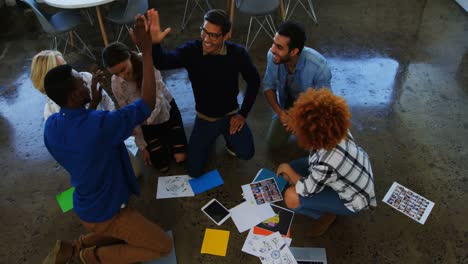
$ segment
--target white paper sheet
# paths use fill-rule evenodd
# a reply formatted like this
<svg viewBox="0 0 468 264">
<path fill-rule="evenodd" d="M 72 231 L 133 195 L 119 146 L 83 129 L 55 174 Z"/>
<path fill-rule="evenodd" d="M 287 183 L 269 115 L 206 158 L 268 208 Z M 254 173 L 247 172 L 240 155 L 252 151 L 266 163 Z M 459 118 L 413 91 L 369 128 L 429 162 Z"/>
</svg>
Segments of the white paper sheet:
<svg viewBox="0 0 468 264">
<path fill-rule="evenodd" d="M 432 209 L 435 205 L 435 203 L 396 182 L 394 182 L 387 193 L 383 199 L 383 201 L 395 209 L 406 215 L 412 219 L 420 223 L 420 224 L 424 224 L 428 217 Z"/>
<path fill-rule="evenodd" d="M 275 214 L 269 203 L 264 204 L 260 205 L 252 205 L 245 201 L 230 210 L 232 219 L 238 230 L 241 233 L 249 229 L 263 221 L 270 218 L 274 216 Z"/>
<path fill-rule="evenodd" d="M 187 197 L 194 196 L 193 190 L 188 182 L 191 178 L 187 175 L 178 175 L 176 176 L 172 176 L 158 177 L 158 181 L 156 199 L 174 198 L 179 197 Z"/>
<path fill-rule="evenodd" d="M 254 245 L 257 249 L 259 253 L 259 258 L 263 264 L 298 264 L 285 241 L 281 236 L 279 232 L 276 232 L 268 236 L 265 236 L 256 241 L 255 241 Z"/>
<path fill-rule="evenodd" d="M 259 257 L 261 255 L 260 254 L 255 246 L 255 242 L 260 239 L 266 236 L 261 235 L 258 235 L 254 234 L 253 229 L 250 229 L 249 233 L 242 248 L 242 251 L 255 256 Z M 292 239 L 291 238 L 283 237 L 283 239 L 286 243 L 288 247 L 289 247 L 292 241 Z"/>
<path fill-rule="evenodd" d="M 124 141 L 124 142 L 129 152 L 132 153 L 133 156 L 136 156 L 138 149 L 135 142 L 135 138 L 136 137 L 132 136 L 128 138 Z"/>
</svg>

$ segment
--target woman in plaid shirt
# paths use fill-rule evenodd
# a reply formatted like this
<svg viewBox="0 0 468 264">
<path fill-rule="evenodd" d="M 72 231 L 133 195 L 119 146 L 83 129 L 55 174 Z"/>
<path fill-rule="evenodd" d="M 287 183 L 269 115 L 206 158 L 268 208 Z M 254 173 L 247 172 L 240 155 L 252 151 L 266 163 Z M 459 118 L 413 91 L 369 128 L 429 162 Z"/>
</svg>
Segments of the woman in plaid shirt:
<svg viewBox="0 0 468 264">
<path fill-rule="evenodd" d="M 376 206 L 372 169 L 367 153 L 356 144 L 349 130 L 351 114 L 347 105 L 343 98 L 333 95 L 329 89 L 309 89 L 298 98 L 294 105 L 288 112 L 291 118 L 285 126 L 296 134 L 298 145 L 310 151 L 309 157 L 304 158 L 281 164 L 277 170 L 277 174 L 285 178 L 292 185 L 284 192 L 284 199 L 287 206 L 298 213 L 304 214 L 318 220 L 309 234 L 311 236 L 321 236 L 333 222 L 337 215 L 353 215 L 364 209 Z"/>
</svg>

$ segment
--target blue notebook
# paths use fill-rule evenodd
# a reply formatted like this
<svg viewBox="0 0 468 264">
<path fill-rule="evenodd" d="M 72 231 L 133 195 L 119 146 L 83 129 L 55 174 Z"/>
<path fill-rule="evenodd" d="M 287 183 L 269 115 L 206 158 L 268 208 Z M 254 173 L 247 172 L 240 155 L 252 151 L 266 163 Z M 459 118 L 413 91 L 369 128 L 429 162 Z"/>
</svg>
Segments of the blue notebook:
<svg viewBox="0 0 468 264">
<path fill-rule="evenodd" d="M 218 170 L 213 170 L 203 175 L 198 178 L 194 178 L 189 180 L 189 184 L 190 184 L 195 195 L 196 195 L 222 185 L 224 182 L 219 173 Z"/>
<path fill-rule="evenodd" d="M 283 191 L 287 184 L 286 180 L 282 177 L 277 177 L 276 173 L 274 173 L 274 172 L 264 168 L 260 169 L 253 181 L 252 183 L 271 178 L 274 178 L 277 184 L 280 191 L 281 192 Z"/>
</svg>

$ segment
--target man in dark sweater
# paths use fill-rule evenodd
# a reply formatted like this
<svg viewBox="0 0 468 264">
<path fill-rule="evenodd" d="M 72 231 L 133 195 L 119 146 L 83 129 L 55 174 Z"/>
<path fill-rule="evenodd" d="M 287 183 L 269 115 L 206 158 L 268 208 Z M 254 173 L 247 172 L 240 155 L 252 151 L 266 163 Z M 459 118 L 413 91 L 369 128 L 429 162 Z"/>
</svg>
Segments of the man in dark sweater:
<svg viewBox="0 0 468 264">
<path fill-rule="evenodd" d="M 171 28 L 161 31 L 158 12 L 154 10 L 149 10 L 148 15 L 151 25 L 151 30 L 153 45 L 153 63 L 160 70 L 180 68 L 186 68 L 191 82 L 196 105 L 195 106 L 197 114 L 193 130 L 189 140 L 187 164 L 188 168 L 188 174 L 193 177 L 199 177 L 203 172 L 211 148 L 218 136 L 223 134 L 228 152 L 244 160 L 248 160 L 252 158 L 255 152 L 252 133 L 245 120 L 254 103 L 260 84 L 260 77 L 245 48 L 234 43 L 226 41 L 231 27 L 228 15 L 223 10 L 209 10 L 204 17 L 204 24 L 200 27 L 201 33 L 201 40 L 190 41 L 171 51 L 164 50 L 160 44 Z M 236 98 L 239 92 L 239 73 L 247 83 L 244 99 L 240 108 Z"/>
</svg>

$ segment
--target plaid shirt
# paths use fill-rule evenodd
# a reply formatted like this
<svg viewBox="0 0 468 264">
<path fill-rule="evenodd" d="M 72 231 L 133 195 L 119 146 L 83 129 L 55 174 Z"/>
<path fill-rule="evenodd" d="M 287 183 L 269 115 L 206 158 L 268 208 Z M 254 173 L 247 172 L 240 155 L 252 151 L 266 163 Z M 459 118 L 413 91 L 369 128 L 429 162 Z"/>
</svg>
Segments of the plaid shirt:
<svg viewBox="0 0 468 264">
<path fill-rule="evenodd" d="M 306 197 L 321 192 L 326 185 L 336 191 L 346 207 L 353 212 L 357 212 L 370 206 L 376 207 L 376 201 L 374 189 L 374 183 L 371 165 L 367 153 L 355 143 L 350 132 L 348 138 L 343 140 L 332 150 L 327 150 L 323 149 L 310 152 L 309 159 L 309 175 L 299 180 L 296 184 L 296 192 L 300 195 Z"/>
</svg>

